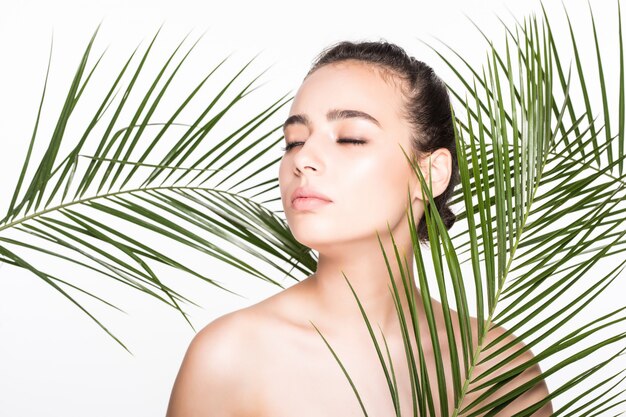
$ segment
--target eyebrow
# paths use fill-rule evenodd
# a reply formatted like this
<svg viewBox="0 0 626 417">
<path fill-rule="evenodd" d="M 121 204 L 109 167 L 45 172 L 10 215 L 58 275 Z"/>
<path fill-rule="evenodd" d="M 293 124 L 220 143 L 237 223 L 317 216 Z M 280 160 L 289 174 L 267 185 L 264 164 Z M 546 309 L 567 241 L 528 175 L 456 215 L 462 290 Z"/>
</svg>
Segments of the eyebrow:
<svg viewBox="0 0 626 417">
<path fill-rule="evenodd" d="M 327 112 L 326 117 L 327 121 L 332 121 L 341 119 L 358 118 L 367 120 L 375 124 L 379 127 L 381 127 L 380 122 L 376 118 L 365 112 L 357 110 L 341 109 L 332 109 Z M 305 114 L 296 114 L 287 118 L 283 125 L 283 132 L 289 125 L 298 124 L 302 124 L 308 127 L 312 124 L 310 120 Z"/>
</svg>

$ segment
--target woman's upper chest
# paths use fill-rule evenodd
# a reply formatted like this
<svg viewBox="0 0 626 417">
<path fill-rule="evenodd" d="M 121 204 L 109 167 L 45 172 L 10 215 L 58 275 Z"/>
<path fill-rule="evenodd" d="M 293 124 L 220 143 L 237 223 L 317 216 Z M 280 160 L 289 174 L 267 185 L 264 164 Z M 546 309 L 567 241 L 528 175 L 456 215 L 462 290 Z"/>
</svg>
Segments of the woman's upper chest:
<svg viewBox="0 0 626 417">
<path fill-rule="evenodd" d="M 317 333 L 312 334 L 290 329 L 277 329 L 267 333 L 251 344 L 245 359 L 249 375 L 245 382 L 246 394 L 241 398 L 248 398 L 250 402 L 246 408 L 250 410 L 250 416 L 263 417 L 316 416 L 364 416 L 362 407 L 346 376 L 322 338 Z M 394 406 L 384 373 L 371 340 L 361 339 L 352 339 L 348 337 L 334 338 L 330 335 L 324 335 L 346 369 L 357 389 L 368 415 L 373 417 L 395 415 Z M 403 415 L 412 414 L 410 384 L 403 347 L 388 339 L 390 352 L 394 362 L 394 369 L 399 391 L 400 405 Z"/>
</svg>

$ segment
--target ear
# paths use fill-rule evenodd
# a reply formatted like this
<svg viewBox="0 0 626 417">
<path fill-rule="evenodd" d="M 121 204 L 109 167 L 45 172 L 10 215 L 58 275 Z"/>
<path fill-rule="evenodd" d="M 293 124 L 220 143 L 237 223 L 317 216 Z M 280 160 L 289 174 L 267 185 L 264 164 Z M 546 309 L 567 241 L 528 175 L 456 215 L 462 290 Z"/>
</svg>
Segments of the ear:
<svg viewBox="0 0 626 417">
<path fill-rule="evenodd" d="M 417 163 L 425 180 L 426 184 L 432 183 L 432 187 L 431 192 L 433 197 L 437 197 L 444 192 L 448 185 L 451 177 L 452 169 L 452 157 L 450 151 L 445 148 L 440 148 L 432 152 L 421 156 Z M 417 199 L 422 200 L 422 191 L 419 179 L 415 173 L 413 173 L 415 184 L 412 191 L 413 200 Z"/>
</svg>

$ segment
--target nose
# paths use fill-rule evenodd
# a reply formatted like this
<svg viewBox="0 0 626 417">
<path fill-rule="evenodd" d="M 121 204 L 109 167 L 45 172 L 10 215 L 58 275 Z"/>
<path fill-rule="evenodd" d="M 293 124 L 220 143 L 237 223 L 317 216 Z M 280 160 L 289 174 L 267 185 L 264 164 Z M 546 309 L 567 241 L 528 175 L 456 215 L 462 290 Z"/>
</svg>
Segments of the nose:
<svg viewBox="0 0 626 417">
<path fill-rule="evenodd" d="M 298 146 L 298 151 L 294 153 L 293 162 L 295 175 L 300 175 L 307 168 L 315 172 L 319 172 L 323 166 L 323 162 L 321 157 L 323 154 L 321 147 L 322 138 L 314 139 L 313 134 L 307 139 L 305 140 L 303 144 Z"/>
</svg>

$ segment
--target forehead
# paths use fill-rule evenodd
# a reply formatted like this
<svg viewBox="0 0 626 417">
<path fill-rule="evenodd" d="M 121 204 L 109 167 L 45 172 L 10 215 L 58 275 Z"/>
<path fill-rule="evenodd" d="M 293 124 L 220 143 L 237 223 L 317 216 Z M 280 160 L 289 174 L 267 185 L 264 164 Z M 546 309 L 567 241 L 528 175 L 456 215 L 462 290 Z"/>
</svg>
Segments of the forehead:
<svg viewBox="0 0 626 417">
<path fill-rule="evenodd" d="M 403 95 L 399 78 L 373 65 L 353 60 L 339 62 L 325 65 L 317 69 L 305 79 L 297 92 L 291 107 L 290 115 L 299 114 L 304 114 L 313 119 L 326 115 L 328 110 L 339 108 L 359 110 L 370 114 L 380 121 L 384 127 L 397 122 L 402 116 Z"/>
</svg>

